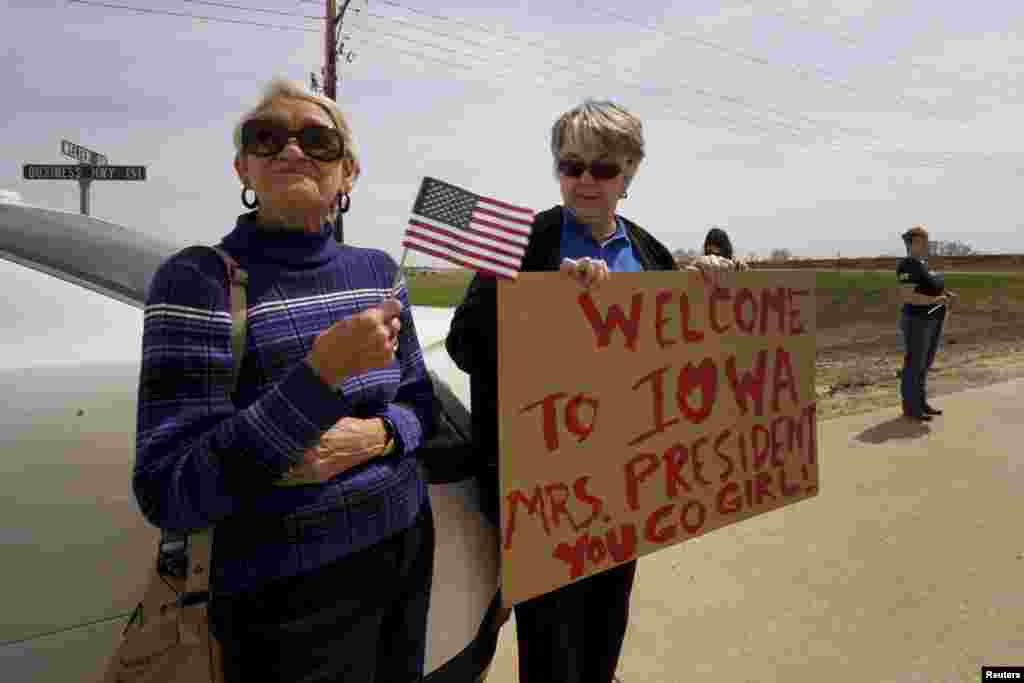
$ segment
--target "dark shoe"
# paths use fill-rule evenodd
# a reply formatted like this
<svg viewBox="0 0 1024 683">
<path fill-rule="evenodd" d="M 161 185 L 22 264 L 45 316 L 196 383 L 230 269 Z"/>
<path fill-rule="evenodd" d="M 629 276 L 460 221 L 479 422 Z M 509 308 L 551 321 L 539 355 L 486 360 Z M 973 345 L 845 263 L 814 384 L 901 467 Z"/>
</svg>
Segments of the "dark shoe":
<svg viewBox="0 0 1024 683">
<path fill-rule="evenodd" d="M 930 406 L 926 405 L 924 410 L 925 414 L 930 415 L 938 416 L 943 414 L 943 411 L 934 408 Z"/>
<path fill-rule="evenodd" d="M 904 413 L 904 417 L 912 420 L 924 422 L 932 421 L 932 416 L 925 414 L 912 414 Z"/>
</svg>

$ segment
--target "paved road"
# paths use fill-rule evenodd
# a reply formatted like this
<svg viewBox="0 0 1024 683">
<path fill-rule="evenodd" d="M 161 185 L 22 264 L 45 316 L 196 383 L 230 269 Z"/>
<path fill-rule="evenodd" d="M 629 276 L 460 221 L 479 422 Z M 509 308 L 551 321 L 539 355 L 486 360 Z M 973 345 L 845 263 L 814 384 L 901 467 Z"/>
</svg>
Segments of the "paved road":
<svg viewBox="0 0 1024 683">
<path fill-rule="evenodd" d="M 947 412 L 927 426 L 912 426 L 891 410 L 820 422 L 821 495 L 641 559 L 620 675 L 625 683 L 753 682 L 822 683 L 978 682 L 982 665 L 1024 665 L 1024 444 L 1024 380 L 937 397 L 933 403 Z M 517 680 L 513 620 L 504 628 L 489 683 L 512 683 Z"/>
</svg>

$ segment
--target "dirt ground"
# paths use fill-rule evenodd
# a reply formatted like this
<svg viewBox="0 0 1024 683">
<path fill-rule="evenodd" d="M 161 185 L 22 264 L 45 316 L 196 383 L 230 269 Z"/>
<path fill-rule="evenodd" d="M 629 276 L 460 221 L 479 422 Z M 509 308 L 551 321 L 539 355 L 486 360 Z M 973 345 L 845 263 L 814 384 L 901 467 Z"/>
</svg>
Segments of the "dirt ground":
<svg viewBox="0 0 1024 683">
<path fill-rule="evenodd" d="M 848 292 L 819 292 L 817 310 L 818 343 L 816 378 L 819 419 L 827 419 L 885 408 L 900 413 L 899 377 L 904 351 L 898 324 L 900 307 L 894 288 L 884 294 L 852 290 Z M 938 352 L 928 380 L 928 397 L 936 397 L 965 389 L 997 383 L 1024 376 L 1024 267 L 1014 265 L 1003 270 L 1018 276 L 1008 290 L 996 291 L 979 288 L 960 290 L 960 302 L 948 312 Z M 413 289 L 427 305 L 451 305 L 460 299 L 469 279 L 465 271 L 453 270 L 437 273 L 417 273 L 421 280 Z"/>
<path fill-rule="evenodd" d="M 819 418 L 826 419 L 892 407 L 895 413 L 900 413 L 899 374 L 903 359 L 902 338 L 898 327 L 899 305 L 896 301 L 852 301 L 842 304 L 818 300 L 818 348 L 816 368 L 816 384 Z M 996 383 L 1024 376 L 1024 303 L 1014 296 L 998 292 L 982 297 L 971 297 L 970 303 L 957 305 L 948 312 L 935 362 L 928 378 L 928 397 L 936 397 L 964 389 Z"/>
</svg>

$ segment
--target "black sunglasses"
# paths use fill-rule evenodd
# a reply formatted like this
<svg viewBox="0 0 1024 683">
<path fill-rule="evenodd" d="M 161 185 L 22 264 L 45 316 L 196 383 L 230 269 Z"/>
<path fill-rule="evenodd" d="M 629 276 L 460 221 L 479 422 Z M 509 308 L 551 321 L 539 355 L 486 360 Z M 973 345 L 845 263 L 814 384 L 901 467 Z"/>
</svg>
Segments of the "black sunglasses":
<svg viewBox="0 0 1024 683">
<path fill-rule="evenodd" d="M 617 177 L 623 170 L 621 166 L 613 162 L 594 161 L 588 164 L 577 160 L 560 160 L 558 163 L 558 169 L 561 174 L 568 177 L 576 178 L 580 177 L 588 168 L 592 177 L 599 180 L 606 180 Z"/>
<path fill-rule="evenodd" d="M 255 119 L 244 123 L 242 130 L 242 149 L 247 153 L 263 157 L 273 156 L 281 152 L 293 136 L 297 139 L 299 146 L 306 155 L 318 161 L 331 162 L 341 159 L 345 151 L 343 138 L 339 130 L 318 124 L 308 125 L 296 131 L 290 130 L 283 124 L 273 121 Z"/>
</svg>

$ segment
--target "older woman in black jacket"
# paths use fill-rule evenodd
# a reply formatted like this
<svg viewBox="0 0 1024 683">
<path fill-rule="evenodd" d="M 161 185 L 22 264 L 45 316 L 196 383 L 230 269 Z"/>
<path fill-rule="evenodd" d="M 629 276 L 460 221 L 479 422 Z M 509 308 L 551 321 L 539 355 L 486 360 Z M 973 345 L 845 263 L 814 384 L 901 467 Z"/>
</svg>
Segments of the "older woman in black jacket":
<svg viewBox="0 0 1024 683">
<path fill-rule="evenodd" d="M 588 101 L 557 119 L 550 138 L 554 167 L 564 204 L 537 214 L 522 265 L 524 271 L 561 271 L 587 287 L 608 277 L 608 273 L 677 269 L 673 256 L 655 237 L 615 212 L 645 155 L 641 124 L 638 118 L 611 102 Z M 628 619 L 629 598 L 637 565 L 632 561 L 516 606 L 520 680 L 525 683 L 612 683 Z M 456 364 L 470 375 L 474 442 L 482 463 L 479 477 L 484 496 L 485 512 L 495 525 L 499 524 L 498 495 L 497 385 L 496 280 L 476 275 L 456 313 L 445 345 Z"/>
</svg>

